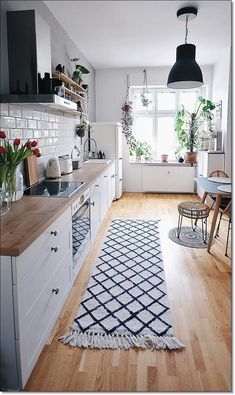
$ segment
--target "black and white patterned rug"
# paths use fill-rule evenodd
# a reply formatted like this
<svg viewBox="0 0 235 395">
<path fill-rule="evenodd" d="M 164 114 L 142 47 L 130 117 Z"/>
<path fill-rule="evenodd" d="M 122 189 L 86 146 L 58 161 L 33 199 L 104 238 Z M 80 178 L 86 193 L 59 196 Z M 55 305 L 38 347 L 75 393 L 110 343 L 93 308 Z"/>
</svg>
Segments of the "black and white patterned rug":
<svg viewBox="0 0 235 395">
<path fill-rule="evenodd" d="M 175 337 L 171 322 L 159 237 L 158 221 L 150 220 L 114 219 L 109 229 L 93 273 L 90 279 L 72 327 L 66 335 L 59 339 L 64 343 L 75 347 L 96 348 L 109 348 L 114 349 L 119 348 L 128 349 L 134 347 L 146 349 L 181 349 L 185 346 L 179 341 Z"/>
</svg>

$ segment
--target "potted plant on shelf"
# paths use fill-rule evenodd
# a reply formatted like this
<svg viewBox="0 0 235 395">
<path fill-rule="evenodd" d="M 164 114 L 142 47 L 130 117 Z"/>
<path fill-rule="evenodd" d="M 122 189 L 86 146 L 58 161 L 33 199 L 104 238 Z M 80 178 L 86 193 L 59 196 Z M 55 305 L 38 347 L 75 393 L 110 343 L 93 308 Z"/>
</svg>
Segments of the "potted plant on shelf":
<svg viewBox="0 0 235 395">
<path fill-rule="evenodd" d="M 73 72 L 72 78 L 76 83 L 81 84 L 82 80 L 82 75 L 89 74 L 90 72 L 87 68 L 77 63 L 80 59 L 78 58 L 72 58 L 71 61 L 74 62 L 74 66 L 75 70 Z"/>
<path fill-rule="evenodd" d="M 193 164 L 197 163 L 197 150 L 200 146 L 202 142 L 203 126 L 206 122 L 210 130 L 211 129 L 214 115 L 212 111 L 215 109 L 215 105 L 209 100 L 199 97 L 197 107 L 195 111 L 191 113 L 182 106 L 182 109 L 177 112 L 176 117 L 176 129 L 175 127 L 178 142 L 178 146 L 176 152 L 177 155 L 184 153 L 185 155 L 185 162 Z"/>
</svg>

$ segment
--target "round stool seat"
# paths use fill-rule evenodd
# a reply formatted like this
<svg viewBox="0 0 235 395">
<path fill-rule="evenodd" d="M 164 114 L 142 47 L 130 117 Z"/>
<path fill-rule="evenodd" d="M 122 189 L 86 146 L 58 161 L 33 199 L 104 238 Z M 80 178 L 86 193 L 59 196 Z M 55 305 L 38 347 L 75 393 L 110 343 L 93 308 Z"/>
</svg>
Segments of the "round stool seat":
<svg viewBox="0 0 235 395">
<path fill-rule="evenodd" d="M 187 201 L 185 202 L 181 202 L 178 206 L 178 210 L 181 215 L 192 219 L 200 219 L 207 218 L 209 214 L 210 210 L 209 206 L 204 203 L 195 201 Z"/>
</svg>

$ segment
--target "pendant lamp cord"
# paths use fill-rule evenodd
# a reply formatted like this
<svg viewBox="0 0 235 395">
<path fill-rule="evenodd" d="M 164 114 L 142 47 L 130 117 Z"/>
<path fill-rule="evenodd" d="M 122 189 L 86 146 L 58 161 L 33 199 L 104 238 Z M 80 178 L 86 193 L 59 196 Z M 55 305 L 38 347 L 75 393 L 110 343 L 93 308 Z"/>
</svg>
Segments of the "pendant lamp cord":
<svg viewBox="0 0 235 395">
<path fill-rule="evenodd" d="M 188 30 L 188 15 L 186 15 L 186 23 L 185 30 L 186 28 L 185 35 L 185 44 L 187 44 Z"/>
<path fill-rule="evenodd" d="M 144 91 L 148 92 L 147 91 L 147 73 L 145 69 L 143 70 L 144 76 L 144 84 L 143 82 L 144 87 Z"/>
<path fill-rule="evenodd" d="M 127 103 L 129 100 L 129 94 L 130 80 L 129 74 L 127 74 L 127 82 L 126 80 L 127 84 L 126 99 Z"/>
</svg>

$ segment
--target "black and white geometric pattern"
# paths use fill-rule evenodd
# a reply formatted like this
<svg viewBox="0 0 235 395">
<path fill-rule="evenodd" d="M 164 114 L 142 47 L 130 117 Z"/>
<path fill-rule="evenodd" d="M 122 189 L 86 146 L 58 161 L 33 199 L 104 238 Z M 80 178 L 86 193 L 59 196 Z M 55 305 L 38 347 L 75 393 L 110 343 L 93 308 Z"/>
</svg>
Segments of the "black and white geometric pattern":
<svg viewBox="0 0 235 395">
<path fill-rule="evenodd" d="M 90 229 L 90 222 L 89 218 L 85 217 L 83 217 L 79 218 L 73 219 L 72 224 L 72 238 L 73 252 L 73 256 L 75 255 L 82 243 L 86 237 Z"/>
<path fill-rule="evenodd" d="M 112 222 L 98 259 L 96 267 L 92 275 L 70 332 L 62 338 L 62 342 L 82 347 L 115 348 L 119 347 L 128 348 L 135 346 L 146 348 L 182 348 L 182 344 L 175 339 L 171 323 L 164 275 L 164 271 L 159 238 L 158 221 L 150 220 L 117 219 Z M 83 334 L 88 334 L 85 342 L 80 340 Z M 123 344 L 115 340 L 120 337 L 124 338 Z M 101 337 L 105 336 L 105 342 Z"/>
</svg>

